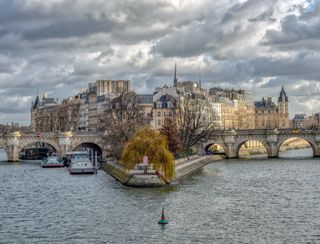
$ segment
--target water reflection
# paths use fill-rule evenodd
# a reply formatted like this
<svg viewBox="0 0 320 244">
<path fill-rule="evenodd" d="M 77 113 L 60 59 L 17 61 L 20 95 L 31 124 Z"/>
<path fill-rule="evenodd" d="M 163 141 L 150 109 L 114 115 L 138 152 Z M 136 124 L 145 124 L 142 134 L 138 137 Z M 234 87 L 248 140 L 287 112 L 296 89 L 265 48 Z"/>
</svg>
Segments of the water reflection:
<svg viewBox="0 0 320 244">
<path fill-rule="evenodd" d="M 313 150 L 310 146 L 309 148 L 301 149 L 291 150 L 284 152 L 279 151 L 279 157 L 284 158 L 309 158 L 313 157 Z"/>
<path fill-rule="evenodd" d="M 0 162 L 3 161 L 7 161 L 8 159 L 6 151 L 4 149 L 0 148 Z"/>
</svg>

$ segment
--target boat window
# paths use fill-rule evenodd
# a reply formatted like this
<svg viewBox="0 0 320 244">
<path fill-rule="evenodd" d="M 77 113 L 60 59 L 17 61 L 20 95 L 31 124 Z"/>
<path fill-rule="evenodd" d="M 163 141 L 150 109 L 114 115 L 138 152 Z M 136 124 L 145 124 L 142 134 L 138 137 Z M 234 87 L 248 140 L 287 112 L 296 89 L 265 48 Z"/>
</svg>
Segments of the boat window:
<svg viewBox="0 0 320 244">
<path fill-rule="evenodd" d="M 87 156 L 85 155 L 74 155 L 74 158 L 77 160 L 86 160 L 87 158 Z"/>
</svg>

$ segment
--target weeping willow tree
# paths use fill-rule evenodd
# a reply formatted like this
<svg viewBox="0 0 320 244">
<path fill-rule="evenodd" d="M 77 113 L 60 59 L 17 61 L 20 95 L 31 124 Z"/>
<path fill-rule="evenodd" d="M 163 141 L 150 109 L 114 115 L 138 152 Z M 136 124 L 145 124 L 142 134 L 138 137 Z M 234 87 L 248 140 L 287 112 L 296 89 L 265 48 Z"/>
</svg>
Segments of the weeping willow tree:
<svg viewBox="0 0 320 244">
<path fill-rule="evenodd" d="M 148 156 L 149 164 L 152 164 L 154 167 L 156 169 L 164 175 L 166 179 L 173 179 L 175 176 L 175 172 L 174 157 L 168 149 L 168 145 L 165 136 L 161 135 L 159 131 L 146 127 L 141 127 L 135 134 L 128 142 L 125 146 L 122 155 L 121 160 L 124 164 L 127 170 L 132 169 L 134 166 L 142 161 L 143 156 Z"/>
</svg>

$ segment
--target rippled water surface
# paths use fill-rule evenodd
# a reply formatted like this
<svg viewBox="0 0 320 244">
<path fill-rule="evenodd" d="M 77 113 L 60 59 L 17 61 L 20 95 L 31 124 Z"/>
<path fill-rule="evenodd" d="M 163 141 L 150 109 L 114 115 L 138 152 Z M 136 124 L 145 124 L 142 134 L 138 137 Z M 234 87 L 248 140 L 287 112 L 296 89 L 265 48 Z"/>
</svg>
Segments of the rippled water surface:
<svg viewBox="0 0 320 244">
<path fill-rule="evenodd" d="M 320 243 L 320 159 L 276 159 L 272 160 L 254 159 L 223 161 L 210 164 L 197 174 L 170 188 L 146 189 L 129 188 L 121 186 L 112 178 L 100 170 L 96 176 L 70 176 L 65 168 L 55 169 L 42 169 L 38 164 L 26 163 L 0 163 L 0 243 L 203 243 Z M 165 207 L 167 216 L 170 222 L 164 229 L 157 225 L 163 203 Z M 305 150 L 289 152 L 287 156 L 304 155 Z"/>
</svg>

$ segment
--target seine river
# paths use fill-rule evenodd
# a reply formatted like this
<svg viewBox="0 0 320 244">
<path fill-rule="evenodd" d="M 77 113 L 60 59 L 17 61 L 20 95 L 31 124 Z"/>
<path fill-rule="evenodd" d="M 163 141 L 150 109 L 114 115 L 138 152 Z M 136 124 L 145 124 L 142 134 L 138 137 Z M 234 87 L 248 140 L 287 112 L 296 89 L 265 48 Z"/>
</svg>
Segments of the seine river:
<svg viewBox="0 0 320 244">
<path fill-rule="evenodd" d="M 0 243 L 148 243 L 320 243 L 320 159 L 304 158 L 282 158 L 273 160 L 257 159 L 225 160 L 207 165 L 203 170 L 185 180 L 180 184 L 169 188 L 141 189 L 123 187 L 110 176 L 99 170 L 98 175 L 82 176 L 70 176 L 65 168 L 51 169 L 43 169 L 36 163 L 0 163 Z M 164 204 L 169 223 L 165 228 L 158 225 L 162 204 Z M 286 153 L 285 157 L 310 155 L 310 148 Z"/>
</svg>

